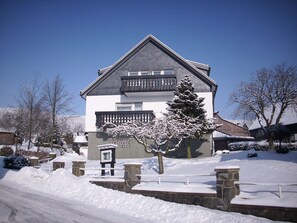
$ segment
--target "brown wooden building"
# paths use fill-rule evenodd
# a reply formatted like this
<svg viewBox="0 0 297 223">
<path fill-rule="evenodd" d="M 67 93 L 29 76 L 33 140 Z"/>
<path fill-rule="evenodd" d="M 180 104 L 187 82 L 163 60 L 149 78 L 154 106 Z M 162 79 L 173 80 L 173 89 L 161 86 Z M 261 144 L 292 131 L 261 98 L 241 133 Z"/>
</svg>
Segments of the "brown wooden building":
<svg viewBox="0 0 297 223">
<path fill-rule="evenodd" d="M 214 146 L 215 151 L 222 150 L 227 150 L 228 148 L 228 144 L 232 142 L 246 141 L 250 141 L 253 140 L 253 137 L 250 137 L 250 134 L 247 126 L 246 125 L 242 126 L 240 125 L 224 119 L 219 116 L 218 112 L 214 114 L 214 116 L 216 125 L 218 125 L 219 126 L 213 134 Z"/>
<path fill-rule="evenodd" d="M 16 135 L 14 133 L 10 132 L 0 132 L 0 145 L 14 145 L 17 139 Z"/>
</svg>

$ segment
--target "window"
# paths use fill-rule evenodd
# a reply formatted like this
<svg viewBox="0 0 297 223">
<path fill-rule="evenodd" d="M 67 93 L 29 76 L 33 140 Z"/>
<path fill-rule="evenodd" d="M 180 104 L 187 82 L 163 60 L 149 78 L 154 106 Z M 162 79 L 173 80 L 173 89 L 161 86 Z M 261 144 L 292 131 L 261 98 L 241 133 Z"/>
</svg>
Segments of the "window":
<svg viewBox="0 0 297 223">
<path fill-rule="evenodd" d="M 117 111 L 131 111 L 132 109 L 132 104 L 130 103 L 131 104 L 125 103 L 116 103 L 116 107 Z"/>
<path fill-rule="evenodd" d="M 166 75 L 173 74 L 173 70 L 169 69 L 165 70 L 164 69 L 163 74 Z"/>
<path fill-rule="evenodd" d="M 133 103 L 116 103 L 116 110 L 119 111 L 133 111 L 131 110 L 139 111 L 143 109 L 143 103 L 141 102 L 137 102 Z"/>
<path fill-rule="evenodd" d="M 142 71 L 136 71 L 128 72 L 128 76 L 139 76 L 156 75 L 167 75 L 174 74 L 174 70 L 172 69 L 163 69 L 165 70 L 160 70 L 144 71 L 146 70 Z"/>
<path fill-rule="evenodd" d="M 143 106 L 143 103 L 141 102 L 136 102 L 138 103 L 134 103 L 134 110 L 138 111 L 142 110 Z"/>
<path fill-rule="evenodd" d="M 138 76 L 138 72 L 128 72 L 128 76 Z"/>
<path fill-rule="evenodd" d="M 140 71 L 140 75 L 142 76 L 149 75 L 151 74 L 147 71 Z"/>
<path fill-rule="evenodd" d="M 174 74 L 174 71 L 171 69 L 167 69 L 163 70 L 153 70 L 152 73 L 154 75 L 163 75 Z"/>
<path fill-rule="evenodd" d="M 155 75 L 161 75 L 161 70 L 157 70 L 159 71 L 152 71 L 152 74 Z"/>
</svg>

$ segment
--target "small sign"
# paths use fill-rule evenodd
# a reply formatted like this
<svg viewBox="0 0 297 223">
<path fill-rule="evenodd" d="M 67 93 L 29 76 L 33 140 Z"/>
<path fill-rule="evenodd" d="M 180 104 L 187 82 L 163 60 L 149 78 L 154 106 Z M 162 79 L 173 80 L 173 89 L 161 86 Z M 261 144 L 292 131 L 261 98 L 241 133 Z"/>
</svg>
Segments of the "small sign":
<svg viewBox="0 0 297 223">
<path fill-rule="evenodd" d="M 117 145 L 113 144 L 103 144 L 105 145 L 101 145 L 97 146 L 100 152 L 100 162 L 102 170 L 101 171 L 101 175 L 104 176 L 105 174 L 105 166 L 106 164 L 110 164 L 111 168 L 110 167 L 111 173 L 111 175 L 114 176 L 114 165 L 116 161 L 115 156 L 115 152 Z"/>
<path fill-rule="evenodd" d="M 112 161 L 112 150 L 104 150 L 102 151 L 101 149 L 101 157 L 100 155 L 101 159 L 101 163 L 107 163 Z"/>
</svg>

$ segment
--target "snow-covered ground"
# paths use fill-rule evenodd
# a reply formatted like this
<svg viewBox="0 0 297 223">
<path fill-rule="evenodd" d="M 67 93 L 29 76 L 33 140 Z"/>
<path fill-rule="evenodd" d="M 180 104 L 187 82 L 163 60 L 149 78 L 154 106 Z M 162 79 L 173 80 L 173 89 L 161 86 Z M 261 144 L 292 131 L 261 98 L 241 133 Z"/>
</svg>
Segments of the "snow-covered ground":
<svg viewBox="0 0 297 223">
<path fill-rule="evenodd" d="M 67 153 L 63 156 L 56 157 L 56 161 L 65 161 L 66 165 L 66 169 L 59 169 L 53 172 L 48 172 L 52 163 L 44 164 L 41 169 L 37 169 L 30 167 L 26 167 L 19 171 L 7 171 L 1 167 L 0 172 L 1 181 L 8 183 L 19 184 L 24 187 L 36 190 L 42 193 L 50 193 L 56 196 L 81 202 L 83 204 L 97 206 L 95 207 L 115 211 L 121 214 L 126 215 L 144 220 L 156 222 L 269 222 L 269 220 L 235 213 L 222 212 L 205 208 L 199 206 L 176 204 L 138 195 L 134 195 L 103 188 L 89 183 L 90 176 L 76 177 L 71 174 L 71 164 L 72 160 L 86 160 L 87 162 L 87 167 L 100 167 L 99 161 L 89 161 L 81 156 Z M 164 159 L 165 175 L 161 179 L 161 184 L 156 183 L 158 179 L 157 168 L 157 158 L 125 160 L 117 160 L 116 167 L 122 168 L 124 163 L 131 162 L 137 162 L 142 164 L 142 174 L 147 175 L 141 178 L 145 181 L 139 187 L 150 189 L 185 191 L 211 192 L 215 193 L 215 176 L 210 176 L 190 177 L 190 185 L 185 185 L 186 179 L 183 175 L 205 174 L 206 175 L 214 173 L 214 168 L 218 166 L 240 166 L 240 182 L 277 183 L 297 183 L 297 152 L 291 152 L 287 154 L 278 154 L 274 152 L 258 152 L 258 157 L 248 159 L 247 156 L 248 151 L 240 151 L 222 155 L 206 158 L 186 160 L 188 159 Z M 278 198 L 278 186 L 241 186 L 241 194 L 231 202 L 236 203 L 264 204 L 269 205 L 297 207 L 297 186 L 282 186 L 282 199 Z M 115 174 L 120 177 L 123 176 L 123 170 L 117 170 Z M 154 182 L 147 182 L 152 179 Z"/>
</svg>

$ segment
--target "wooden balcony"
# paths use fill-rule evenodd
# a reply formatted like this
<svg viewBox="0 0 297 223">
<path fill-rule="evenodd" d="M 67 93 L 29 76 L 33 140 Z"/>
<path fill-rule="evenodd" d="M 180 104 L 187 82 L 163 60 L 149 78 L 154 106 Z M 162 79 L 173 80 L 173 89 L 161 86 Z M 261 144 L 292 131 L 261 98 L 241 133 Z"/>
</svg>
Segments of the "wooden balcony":
<svg viewBox="0 0 297 223">
<path fill-rule="evenodd" d="M 96 118 L 96 127 L 98 128 L 102 127 L 105 123 L 110 122 L 119 125 L 126 122 L 138 120 L 142 122 L 148 122 L 154 119 L 156 117 L 155 116 L 152 110 L 144 110 L 140 111 L 121 111 L 95 112 Z"/>
<path fill-rule="evenodd" d="M 121 91 L 122 93 L 143 92 L 151 92 L 168 91 L 172 91 L 176 90 L 176 75 L 148 75 L 146 76 L 122 76 L 121 79 Z"/>
</svg>

